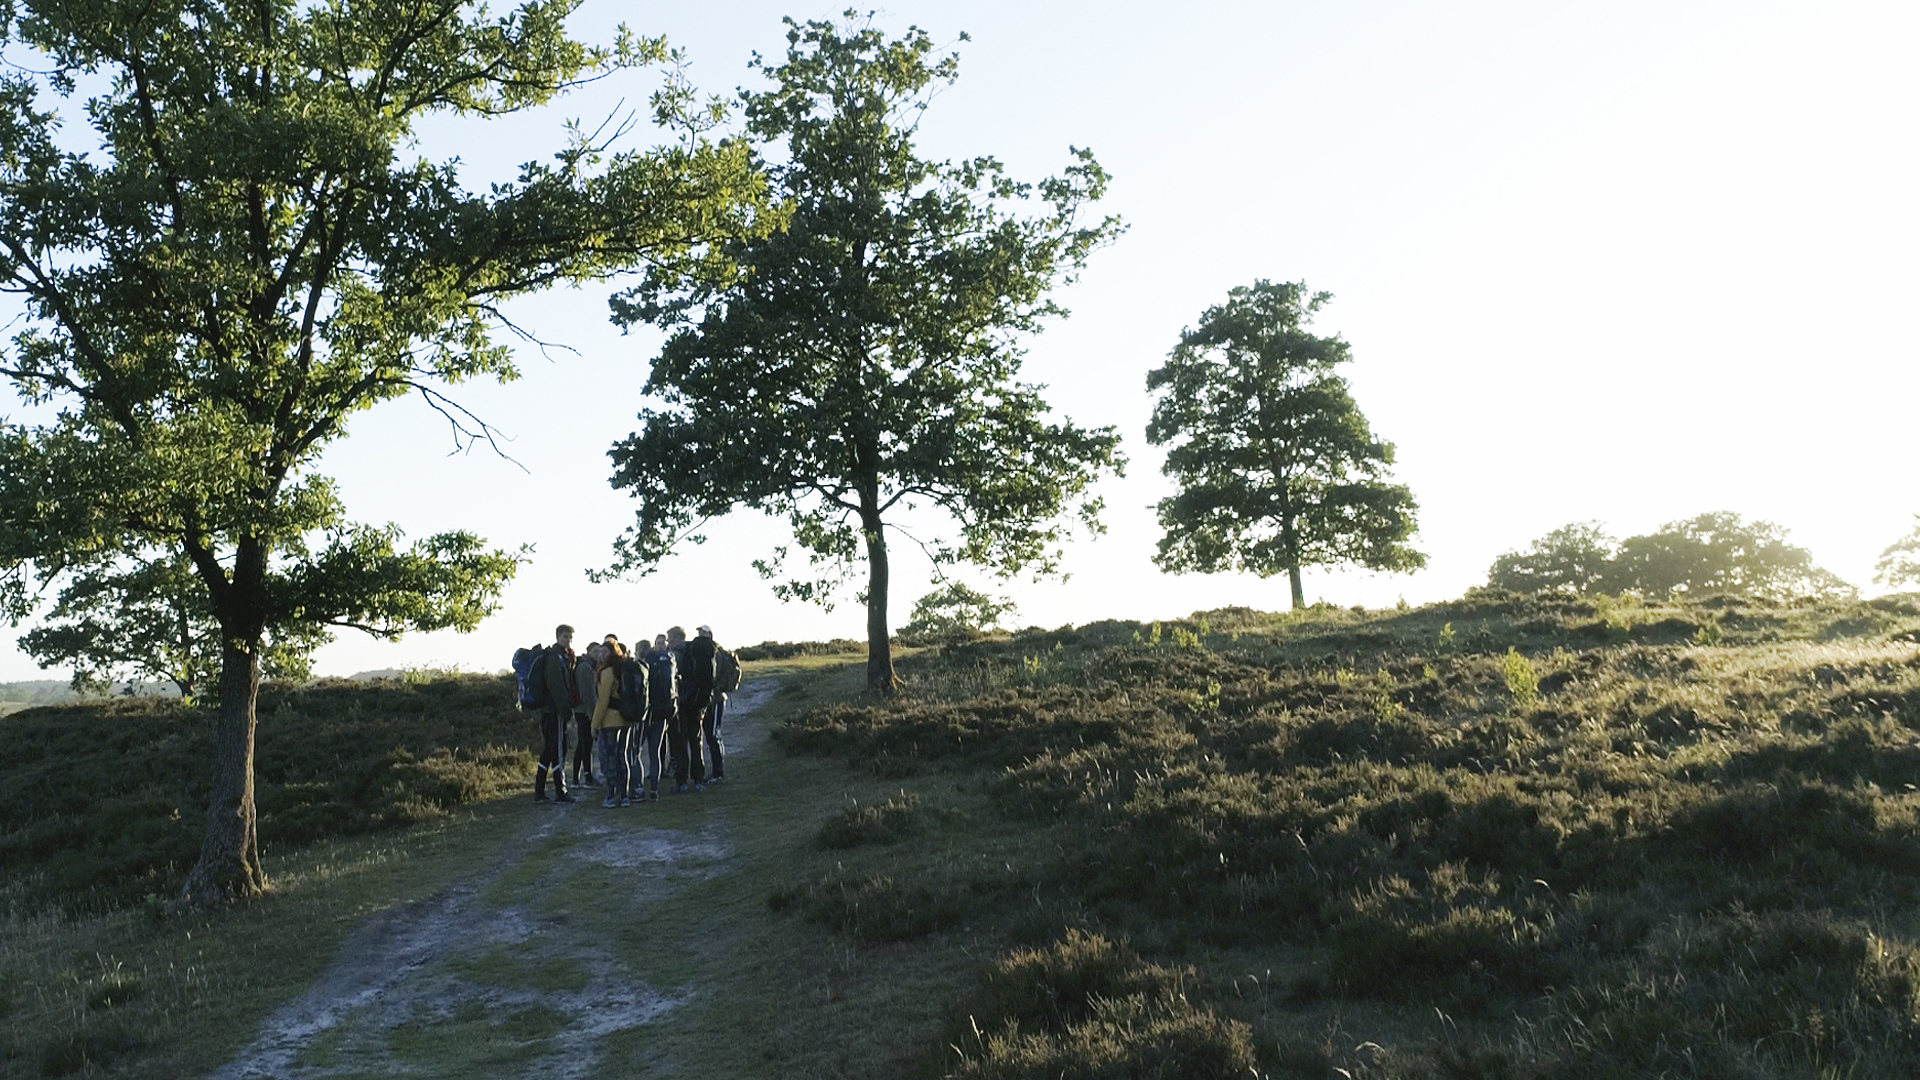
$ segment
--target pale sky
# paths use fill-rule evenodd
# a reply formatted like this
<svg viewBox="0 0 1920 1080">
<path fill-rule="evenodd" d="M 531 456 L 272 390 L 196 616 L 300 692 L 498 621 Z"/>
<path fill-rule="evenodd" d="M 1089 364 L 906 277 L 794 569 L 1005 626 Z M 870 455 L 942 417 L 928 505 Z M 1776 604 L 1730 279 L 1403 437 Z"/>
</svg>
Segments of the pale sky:
<svg viewBox="0 0 1920 1080">
<path fill-rule="evenodd" d="M 961 52 L 961 78 L 927 113 L 920 146 L 931 157 L 999 156 L 1016 178 L 1038 180 L 1064 166 L 1069 145 L 1090 146 L 1114 178 L 1104 209 L 1131 226 L 1060 299 L 1074 314 L 1031 341 L 1026 373 L 1076 423 L 1118 426 L 1131 462 L 1126 477 L 1103 483 L 1109 533 L 1068 548 L 1066 583 L 965 579 L 1017 600 L 1020 626 L 1176 617 L 1228 603 L 1283 610 L 1285 577 L 1163 575 L 1150 562 L 1158 534 L 1152 506 L 1170 490 L 1145 439 L 1146 377 L 1202 311 L 1254 279 L 1301 280 L 1335 295 L 1314 328 L 1346 337 L 1356 360 L 1344 371 L 1377 434 L 1398 444 L 1397 478 L 1415 491 L 1428 570 L 1409 576 L 1308 569 L 1307 597 L 1374 606 L 1447 599 L 1484 580 L 1492 559 L 1570 521 L 1600 518 L 1620 537 L 1721 508 L 1781 524 L 1825 566 L 1873 595 L 1872 562 L 1920 513 L 1913 451 L 1920 354 L 1913 318 L 1920 246 L 1920 4 L 1731 2 L 1191 3 L 1182 6 L 1027 2 L 899 3 L 879 13 L 885 29 L 917 24 Z M 515 318 L 579 354 L 523 352 L 520 383 L 462 387 L 458 400 L 515 438 L 508 448 L 548 496 L 530 500 L 527 474 L 483 450 L 452 457 L 445 423 L 417 398 L 364 413 L 325 460 L 356 520 L 398 523 L 412 538 L 459 527 L 536 553 L 478 633 L 419 635 L 393 645 L 346 631 L 317 657 L 322 675 L 425 664 L 491 672 L 560 622 L 629 639 L 709 621 L 724 644 L 864 635 L 864 616 L 850 596 L 832 612 L 777 602 L 749 565 L 785 532 L 744 513 L 646 579 L 609 586 L 586 582 L 633 511 L 608 484 L 607 447 L 630 432 L 658 335 L 609 326 L 602 287 L 521 302 Z M 575 28 L 602 39 L 619 20 L 685 47 L 703 91 L 751 86 L 748 55 L 783 51 L 781 19 L 835 13 L 754 2 L 657 6 L 589 0 Z M 644 101 L 655 75 L 601 84 L 546 116 L 427 132 L 421 153 L 462 158 L 474 187 L 559 144 L 558 120 Z M 892 620 L 897 627 L 929 585 L 925 561 L 896 539 Z M 0 651 L 0 680 L 58 677 L 11 648 Z"/>
</svg>

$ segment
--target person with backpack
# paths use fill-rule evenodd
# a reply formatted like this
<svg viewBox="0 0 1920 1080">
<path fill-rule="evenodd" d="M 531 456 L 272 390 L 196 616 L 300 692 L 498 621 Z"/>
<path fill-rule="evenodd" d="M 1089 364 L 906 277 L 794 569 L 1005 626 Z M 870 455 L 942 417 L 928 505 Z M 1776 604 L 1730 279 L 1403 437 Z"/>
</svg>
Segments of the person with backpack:
<svg viewBox="0 0 1920 1080">
<path fill-rule="evenodd" d="M 621 691 L 618 654 L 605 643 L 596 643 L 589 650 L 596 667 L 595 685 L 596 690 L 591 724 L 599 747 L 606 792 L 602 807 L 611 809 L 630 805 L 628 741 L 631 735 L 632 723 Z"/>
<path fill-rule="evenodd" d="M 656 638 L 654 646 L 645 650 L 643 657 L 648 673 L 649 711 L 640 732 L 638 752 L 647 801 L 658 801 L 661 776 L 666 770 L 666 734 L 677 709 L 678 685 L 676 661 L 664 634 Z"/>
<path fill-rule="evenodd" d="M 701 627 L 701 635 L 688 642 L 682 628 L 676 626 L 669 630 L 669 643 L 679 653 L 680 681 L 679 707 L 676 714 L 677 734 L 673 748 L 677 795 L 688 793 L 690 778 L 692 792 L 704 791 L 705 767 L 705 748 L 704 729 L 715 682 L 715 652 L 717 647 L 709 627 Z"/>
<path fill-rule="evenodd" d="M 602 640 L 608 654 L 607 663 L 616 673 L 615 703 L 628 724 L 622 742 L 625 783 L 621 793 L 625 805 L 644 800 L 644 792 L 641 786 L 640 737 L 647 712 L 644 667 L 636 673 L 632 668 L 634 661 L 629 651 L 616 635 L 609 633 Z"/>
<path fill-rule="evenodd" d="M 540 710 L 542 747 L 535 778 L 535 801 L 544 803 L 549 801 L 546 791 L 548 779 L 552 779 L 555 789 L 554 802 L 569 803 L 576 801 L 568 792 L 562 770 L 563 718 L 569 716 L 579 696 L 574 669 L 576 659 L 570 646 L 574 631 L 570 625 L 562 624 L 555 629 L 555 644 L 538 651 L 531 666 L 529 686 Z"/>
<path fill-rule="evenodd" d="M 730 650 L 715 645 L 715 682 L 702 731 L 707 767 L 707 785 L 724 783 L 724 746 L 722 731 L 725 712 L 729 694 L 738 689 L 741 679 L 741 669 L 737 658 Z M 703 625 L 696 630 L 701 637 L 712 640 L 712 627 Z"/>
<path fill-rule="evenodd" d="M 575 684 L 580 699 L 571 710 L 574 732 L 569 778 L 574 787 L 585 787 L 598 783 L 593 773 L 592 763 L 596 734 L 592 727 L 594 705 L 591 688 L 596 685 L 598 667 L 591 647 L 576 660 L 574 668 Z"/>
</svg>

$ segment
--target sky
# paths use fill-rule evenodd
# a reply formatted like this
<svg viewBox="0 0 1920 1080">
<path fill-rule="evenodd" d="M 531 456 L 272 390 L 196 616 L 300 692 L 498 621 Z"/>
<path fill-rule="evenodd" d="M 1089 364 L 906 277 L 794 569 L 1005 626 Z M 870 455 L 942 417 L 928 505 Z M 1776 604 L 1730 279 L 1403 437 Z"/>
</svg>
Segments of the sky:
<svg viewBox="0 0 1920 1080">
<path fill-rule="evenodd" d="M 1347 339 L 1355 361 L 1343 371 L 1376 433 L 1397 445 L 1396 477 L 1416 494 L 1426 570 L 1402 576 L 1309 567 L 1307 598 L 1374 607 L 1448 599 L 1482 583 L 1494 558 L 1568 522 L 1598 519 L 1621 537 L 1715 509 L 1779 523 L 1824 566 L 1873 595 L 1873 562 L 1920 514 L 1920 472 L 1910 464 L 1920 391 L 1920 341 L 1911 316 L 1920 275 L 1920 4 L 1677 0 L 1184 3 L 1024 3 L 896 3 L 873 16 L 884 30 L 917 25 L 960 54 L 960 77 L 925 114 L 919 145 L 928 158 L 999 157 L 1015 178 L 1038 180 L 1066 166 L 1069 146 L 1090 146 L 1114 180 L 1100 208 L 1129 225 L 1057 299 L 1073 313 L 1028 341 L 1024 378 L 1043 384 L 1058 414 L 1123 434 L 1127 473 L 1102 482 L 1107 533 L 1068 545 L 1064 581 L 959 577 L 1017 602 L 1017 626 L 1169 618 L 1227 604 L 1279 610 L 1288 604 L 1285 576 L 1162 574 L 1153 564 L 1156 502 L 1172 491 L 1143 432 L 1152 406 L 1144 381 L 1200 313 L 1256 279 L 1300 281 L 1334 296 L 1312 328 Z M 865 636 L 852 589 L 834 610 L 779 602 L 749 564 L 787 538 L 779 524 L 742 512 L 641 580 L 590 584 L 634 508 L 609 482 L 608 447 L 633 431 L 658 333 L 611 326 L 603 286 L 520 300 L 511 315 L 558 348 L 520 348 L 521 381 L 460 386 L 456 399 L 505 433 L 509 461 L 482 448 L 457 453 L 444 420 L 417 397 L 362 413 L 322 460 L 356 520 L 397 523 L 411 538 L 461 528 L 532 555 L 477 632 L 414 635 L 394 644 L 347 632 L 316 656 L 321 675 L 405 667 L 500 671 L 515 647 L 549 639 L 556 622 L 631 639 L 709 622 L 722 644 Z M 607 40 L 620 20 L 685 49 L 693 82 L 713 94 L 760 86 L 747 60 L 784 51 L 782 16 L 830 18 L 838 11 L 759 3 L 660 5 L 588 0 L 571 25 L 582 38 Z M 605 80 L 539 115 L 423 129 L 417 153 L 460 160 L 469 185 L 480 186 L 559 146 L 563 118 L 588 120 L 644 103 L 657 72 Z M 896 541 L 891 620 L 903 623 L 932 572 L 910 543 Z M 0 680 L 58 677 L 11 648 L 0 648 Z"/>
</svg>

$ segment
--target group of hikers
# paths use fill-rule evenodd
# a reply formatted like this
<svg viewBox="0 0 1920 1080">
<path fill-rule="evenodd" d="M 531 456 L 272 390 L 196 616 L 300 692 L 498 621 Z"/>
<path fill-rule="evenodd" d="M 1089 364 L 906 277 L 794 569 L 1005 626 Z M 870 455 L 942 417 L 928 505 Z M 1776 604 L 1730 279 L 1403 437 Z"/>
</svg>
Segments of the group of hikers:
<svg viewBox="0 0 1920 1080">
<path fill-rule="evenodd" d="M 613 633 L 576 654 L 572 645 L 575 629 L 565 623 L 556 628 L 554 644 L 519 650 L 513 658 L 522 708 L 541 714 L 541 751 L 534 778 L 536 802 L 576 802 L 568 788 L 605 782 L 605 808 L 658 800 L 662 777 L 671 770 L 673 794 L 700 792 L 725 780 L 722 730 L 728 696 L 741 682 L 738 659 L 715 643 L 711 626 L 700 625 L 692 639 L 677 625 L 641 647 L 637 656 Z M 574 737 L 570 764 L 565 750 L 570 726 Z M 598 746 L 599 780 L 595 778 L 594 749 Z"/>
</svg>

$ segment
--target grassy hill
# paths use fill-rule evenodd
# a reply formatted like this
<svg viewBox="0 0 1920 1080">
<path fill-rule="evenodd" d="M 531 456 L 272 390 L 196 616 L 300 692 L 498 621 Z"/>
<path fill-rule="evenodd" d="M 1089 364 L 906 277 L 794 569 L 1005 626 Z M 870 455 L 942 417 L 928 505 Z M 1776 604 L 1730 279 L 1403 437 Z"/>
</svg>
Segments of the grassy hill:
<svg viewBox="0 0 1920 1080">
<path fill-rule="evenodd" d="M 1206 613 L 1165 625 L 1104 624 L 951 648 L 906 663 L 911 691 L 896 702 L 817 708 L 783 732 L 788 748 L 903 781 L 897 798 L 848 810 L 818 836 L 837 855 L 831 869 L 774 897 L 775 905 L 859 939 L 934 940 L 958 926 L 993 925 L 1004 938 L 940 1039 L 942 1072 L 971 1077 L 1240 1075 L 1647 1076 L 1919 1075 L 1915 898 L 1920 897 L 1920 606 L 1909 596 L 1835 608 L 1779 606 L 1726 597 L 1673 607 L 1490 594 L 1409 612 Z"/>
<path fill-rule="evenodd" d="M 753 941 L 752 955 L 715 959 L 700 977 L 717 981 L 682 1029 L 729 1045 L 714 1061 L 780 1063 L 783 1075 L 1014 1077 L 1743 1077 L 1920 1075 L 1920 598 L 1908 596 L 1837 606 L 1782 605 L 1725 596 L 1676 605 L 1481 593 L 1405 611 L 1207 612 L 1163 624 L 1108 623 L 933 645 L 901 660 L 905 691 L 873 701 L 823 660 L 787 679 L 769 710 L 777 748 L 728 799 L 755 833 L 739 839 L 740 873 L 703 885 L 730 941 Z M 0 953 L 10 985 L 50 955 L 71 956 L 67 1013 L 0 994 L 9 1070 L 136 1075 L 183 1034 L 155 1020 L 110 1070 L 62 1050 L 167 995 L 121 1006 L 96 941 L 108 935 L 159 956 L 186 928 L 122 914 L 169 889 L 192 850 L 200 715 L 163 701 L 35 709 L 0 720 L 14 750 L 0 780 L 0 861 L 11 924 L 66 943 Z M 262 832 L 283 858 L 383 835 L 381 851 L 403 852 L 455 812 L 522 793 L 531 758 L 504 679 L 469 675 L 451 680 L 320 686 L 262 702 Z M 193 928 L 196 944 L 258 929 L 309 901 L 290 894 Z M 396 870 L 361 889 L 421 892 L 432 883 Z M 365 893 L 334 901 L 332 921 L 381 903 Z M 237 946 L 220 965 L 274 963 Z"/>
</svg>

